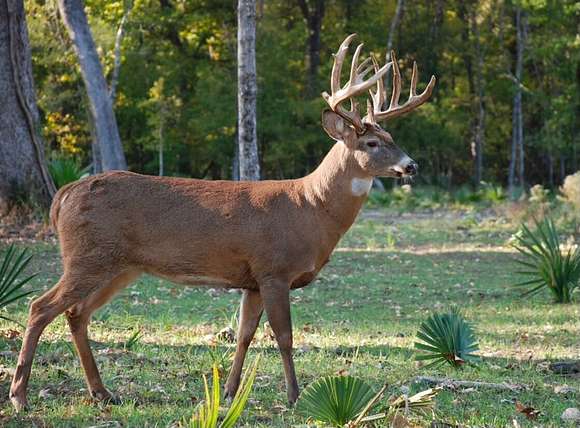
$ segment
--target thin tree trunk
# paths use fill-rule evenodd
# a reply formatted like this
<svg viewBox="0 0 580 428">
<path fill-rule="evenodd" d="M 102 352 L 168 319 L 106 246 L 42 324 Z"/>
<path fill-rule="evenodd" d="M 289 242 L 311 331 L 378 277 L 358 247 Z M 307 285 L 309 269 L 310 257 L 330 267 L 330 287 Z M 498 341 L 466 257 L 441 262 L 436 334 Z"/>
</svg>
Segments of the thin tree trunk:
<svg viewBox="0 0 580 428">
<path fill-rule="evenodd" d="M 399 25 L 404 5 L 404 0 L 397 0 L 396 8 L 395 13 L 392 20 L 391 19 L 390 27 L 387 40 L 387 61 L 389 61 L 393 47 L 394 40 L 395 34 Z"/>
<path fill-rule="evenodd" d="M 113 71 L 111 77 L 111 81 L 109 87 L 109 95 L 111 100 L 111 104 L 114 106 L 116 99 L 116 92 L 119 78 L 121 62 L 121 53 L 122 43 L 124 38 L 125 32 L 125 27 L 129 17 L 129 15 L 133 7 L 133 2 L 130 2 L 125 12 L 122 17 L 116 34 L 114 50 L 114 60 Z"/>
<path fill-rule="evenodd" d="M 16 196 L 26 195 L 47 209 L 56 190 L 46 166 L 43 142 L 38 132 L 39 120 L 32 73 L 30 48 L 23 4 L 22 0 L 0 0 L 0 92 L 2 99 L 0 106 L 0 210 L 8 209 Z"/>
<path fill-rule="evenodd" d="M 100 148 L 97 140 L 92 115 L 88 111 L 88 119 L 91 138 L 91 146 L 92 168 L 92 173 L 97 174 L 103 172 L 102 168 L 102 164 Z"/>
<path fill-rule="evenodd" d="M 394 47 L 395 32 L 396 33 L 400 23 L 403 14 L 404 4 L 404 0 L 397 0 L 394 17 L 391 20 L 389 31 L 387 39 L 387 43 L 386 60 L 387 62 L 391 60 L 391 52 Z M 380 191 L 385 191 L 384 186 L 382 182 L 376 177 L 373 181 L 373 186 Z M 390 70 L 382 77 L 386 80 L 390 80 Z M 399 180 L 393 180 L 393 187 L 397 187 Z"/>
<path fill-rule="evenodd" d="M 325 0 L 298 0 L 298 4 L 307 23 L 308 35 L 308 66 L 306 92 L 307 97 L 311 97 L 318 96 L 318 71 L 320 63 L 321 35 L 321 27 L 325 12 Z M 314 3 L 312 7 L 309 6 L 310 3 Z"/>
<path fill-rule="evenodd" d="M 548 171 L 548 180 L 549 186 L 552 190 L 554 187 L 554 162 L 553 157 L 551 153 L 548 153 L 547 157 Z"/>
<path fill-rule="evenodd" d="M 522 187 L 525 185 L 524 172 L 524 157 L 523 126 L 522 101 L 522 89 L 521 84 L 523 68 L 524 38 L 522 13 L 520 8 L 516 6 L 515 11 L 516 39 L 516 60 L 514 81 L 515 91 L 513 103 L 512 120 L 512 143 L 508 182 L 509 192 L 513 197 L 516 184 Z"/>
<path fill-rule="evenodd" d="M 59 9 L 65 25 L 69 33 L 78 58 L 90 105 L 95 127 L 95 132 L 101 153 L 103 170 L 126 169 L 127 167 L 107 85 L 86 16 L 82 0 L 58 0 Z"/>
<path fill-rule="evenodd" d="M 256 6 L 254 0 L 238 0 L 238 135 L 240 180 L 259 180 L 260 174 L 257 141 L 256 101 L 257 97 L 257 86 L 255 49 L 256 37 Z"/>
<path fill-rule="evenodd" d="M 161 119 L 161 123 L 159 127 L 159 176 L 163 176 L 164 174 L 164 156 L 163 125 L 163 119 Z"/>
<path fill-rule="evenodd" d="M 481 183 L 483 176 L 483 150 L 485 138 L 485 120 L 486 112 L 484 99 L 485 87 L 485 83 L 483 75 L 483 66 L 484 62 L 479 29 L 476 19 L 476 10 L 471 15 L 472 25 L 472 29 L 474 37 L 475 59 L 476 68 L 475 79 L 475 86 L 477 93 L 477 115 L 475 125 L 474 139 L 475 159 L 475 182 L 477 187 Z"/>
<path fill-rule="evenodd" d="M 517 43 L 518 59 L 519 65 L 518 69 L 519 73 L 517 77 L 518 87 L 520 94 L 518 113 L 518 144 L 519 150 L 518 177 L 519 183 L 522 188 L 525 188 L 525 151 L 524 142 L 523 119 L 523 97 L 522 90 L 523 68 L 523 59 L 527 34 L 527 22 L 525 13 L 520 10 L 519 29 Z"/>
</svg>

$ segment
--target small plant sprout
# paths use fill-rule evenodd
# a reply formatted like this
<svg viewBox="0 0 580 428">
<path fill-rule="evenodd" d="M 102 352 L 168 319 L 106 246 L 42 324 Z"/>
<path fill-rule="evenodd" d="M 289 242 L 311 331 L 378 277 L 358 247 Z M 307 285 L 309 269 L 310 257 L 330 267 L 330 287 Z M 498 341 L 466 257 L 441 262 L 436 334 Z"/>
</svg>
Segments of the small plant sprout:
<svg viewBox="0 0 580 428">
<path fill-rule="evenodd" d="M 32 259 L 32 255 L 28 255 L 26 248 L 19 252 L 12 243 L 6 251 L 0 265 L 0 310 L 4 309 L 6 306 L 27 296 L 34 292 L 34 290 L 26 291 L 22 291 L 23 287 L 37 275 L 33 274 L 23 278 L 19 278 Z M 20 325 L 17 321 L 0 314 L 0 318 L 16 323 Z"/>
<path fill-rule="evenodd" d="M 532 231 L 525 225 L 521 224 L 521 233 L 515 235 L 515 241 L 512 245 L 522 256 L 515 261 L 526 269 L 517 273 L 526 276 L 526 280 L 515 284 L 516 287 L 528 289 L 523 293 L 523 296 L 535 295 L 547 288 L 552 294 L 556 303 L 571 303 L 574 290 L 578 287 L 580 280 L 580 249 L 575 245 L 562 246 L 555 225 L 551 219 L 547 218 L 540 222 L 535 222 L 536 229 Z"/>
<path fill-rule="evenodd" d="M 142 330 L 140 326 L 136 326 L 133 333 L 132 334 L 126 342 L 124 343 L 123 348 L 128 351 L 132 350 L 140 341 L 143 336 Z"/>
<path fill-rule="evenodd" d="M 220 422 L 219 413 L 221 397 L 220 379 L 218 367 L 214 364 L 212 371 L 212 387 L 210 391 L 206 376 L 203 377 L 205 394 L 205 401 L 200 404 L 190 420 L 185 421 L 180 425 L 190 428 L 233 428 L 241 416 L 247 403 L 255 378 L 259 361 L 259 356 L 254 361 L 251 368 L 247 370 L 242 380 L 239 388 L 226 413 Z"/>
<path fill-rule="evenodd" d="M 432 360 L 426 367 L 434 366 L 447 363 L 455 367 L 459 367 L 465 363 L 470 362 L 475 362 L 478 358 L 474 353 L 478 348 L 478 344 L 473 330 L 471 326 L 462 316 L 458 309 L 454 308 L 449 312 L 445 313 L 436 313 L 432 315 L 425 321 L 421 325 L 417 335 L 418 342 L 415 342 L 415 348 L 423 352 L 416 356 L 416 360 Z"/>
</svg>

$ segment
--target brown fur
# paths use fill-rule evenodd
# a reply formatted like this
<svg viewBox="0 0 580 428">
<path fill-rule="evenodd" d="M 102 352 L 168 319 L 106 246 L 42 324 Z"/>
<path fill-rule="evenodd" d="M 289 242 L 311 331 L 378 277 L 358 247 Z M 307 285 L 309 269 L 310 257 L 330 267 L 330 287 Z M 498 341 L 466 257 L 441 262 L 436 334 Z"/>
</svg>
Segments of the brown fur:
<svg viewBox="0 0 580 428">
<path fill-rule="evenodd" d="M 11 399 L 17 409 L 25 405 L 27 384 L 35 348 L 43 329 L 60 313 L 66 313 L 92 396 L 100 400 L 113 399 L 102 383 L 88 343 L 87 328 L 92 313 L 141 274 L 147 273 L 179 283 L 244 289 L 237 354 L 225 390 L 230 396 L 236 393 L 244 357 L 264 309 L 279 343 L 285 370 L 289 401 L 294 403 L 299 393 L 291 355 L 292 341 L 288 290 L 308 285 L 327 262 L 335 246 L 354 221 L 366 197 L 366 193 L 358 196 L 352 193 L 352 180 L 369 180 L 376 175 L 394 175 L 392 167 L 411 160 L 392 143 L 390 135 L 379 128 L 370 128 L 365 135 L 359 136 L 334 113 L 325 113 L 325 127 L 332 137 L 344 140 L 336 143 L 318 168 L 308 176 L 293 180 L 252 182 L 210 181 L 181 178 L 155 177 L 126 172 L 111 172 L 94 176 L 66 186 L 56 194 L 51 209 L 51 221 L 59 236 L 64 272 L 59 284 L 31 304 L 28 326 L 11 389 Z M 368 141 L 378 142 L 370 148 Z"/>
</svg>

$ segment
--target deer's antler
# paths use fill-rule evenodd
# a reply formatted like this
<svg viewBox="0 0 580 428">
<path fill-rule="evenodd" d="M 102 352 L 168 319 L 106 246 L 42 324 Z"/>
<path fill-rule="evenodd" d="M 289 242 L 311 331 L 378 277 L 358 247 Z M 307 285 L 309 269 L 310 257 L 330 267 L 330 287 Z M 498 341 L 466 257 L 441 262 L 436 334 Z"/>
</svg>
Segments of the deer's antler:
<svg viewBox="0 0 580 428">
<path fill-rule="evenodd" d="M 364 131 L 365 127 L 358 111 L 358 107 L 354 97 L 364 93 L 377 83 L 378 85 L 383 76 L 391 66 L 391 63 L 387 63 L 381 68 L 371 63 L 371 58 L 368 58 L 359 65 L 357 65 L 360 54 L 362 50 L 363 44 L 358 45 L 354 54 L 351 66 L 350 76 L 348 82 L 341 88 L 341 73 L 343 64 L 351 42 L 356 36 L 356 34 L 350 34 L 341 44 L 338 51 L 334 56 L 334 62 L 331 77 L 331 95 L 324 91 L 322 95 L 329 105 L 332 110 L 353 125 L 353 126 L 359 133 Z M 346 110 L 341 104 L 346 100 L 350 100 L 350 110 Z M 365 76 L 374 69 L 376 74 L 364 81 Z"/>
<path fill-rule="evenodd" d="M 376 92 L 369 90 L 370 95 L 372 102 L 372 109 L 370 102 L 367 114 L 362 121 L 366 123 L 376 123 L 376 121 L 390 119 L 408 113 L 421 105 L 427 101 L 431 95 L 435 85 L 436 80 L 435 76 L 432 76 L 426 88 L 421 94 L 417 94 L 416 87 L 418 80 L 418 73 L 416 61 L 413 65 L 409 98 L 403 105 L 398 105 L 401 89 L 401 75 L 394 51 L 391 51 L 391 63 L 393 67 L 392 90 L 390 104 L 387 110 L 382 111 L 386 98 L 386 93 L 382 79 L 378 79 L 376 83 Z M 372 56 L 373 67 L 375 71 L 379 70 L 378 62 Z"/>
</svg>

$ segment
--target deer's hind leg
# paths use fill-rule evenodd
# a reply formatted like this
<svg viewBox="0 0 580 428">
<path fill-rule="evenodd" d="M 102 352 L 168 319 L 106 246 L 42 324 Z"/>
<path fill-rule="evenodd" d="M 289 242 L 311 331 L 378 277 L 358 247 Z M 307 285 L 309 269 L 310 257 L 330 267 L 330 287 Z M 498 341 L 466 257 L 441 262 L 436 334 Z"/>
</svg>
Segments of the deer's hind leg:
<svg viewBox="0 0 580 428">
<path fill-rule="evenodd" d="M 27 403 L 26 393 L 34 355 L 41 335 L 44 330 L 55 318 L 80 300 L 97 287 L 91 288 L 90 284 L 85 287 L 79 287 L 75 278 L 65 271 L 63 275 L 55 286 L 31 303 L 27 325 L 9 395 L 11 401 L 16 410 L 19 411 L 26 407 Z"/>
<path fill-rule="evenodd" d="M 75 346 L 85 374 L 85 378 L 89 392 L 92 398 L 98 401 L 110 402 L 116 404 L 118 401 L 104 386 L 91 350 L 88 335 L 88 327 L 92 314 L 99 308 L 105 304 L 118 292 L 130 284 L 142 273 L 134 269 L 123 273 L 117 276 L 107 285 L 98 290 L 86 299 L 78 303 L 71 307 L 65 312 Z"/>
</svg>

